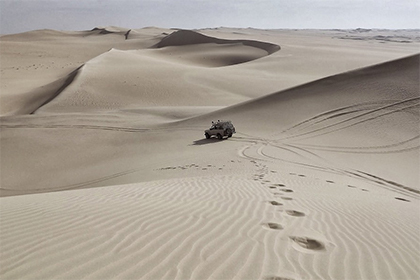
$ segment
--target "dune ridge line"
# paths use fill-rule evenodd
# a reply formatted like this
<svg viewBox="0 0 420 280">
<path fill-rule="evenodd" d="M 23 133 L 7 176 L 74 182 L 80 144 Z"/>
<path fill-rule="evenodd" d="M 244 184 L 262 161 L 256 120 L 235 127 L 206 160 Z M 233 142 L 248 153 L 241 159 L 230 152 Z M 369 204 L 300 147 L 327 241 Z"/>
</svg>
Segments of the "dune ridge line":
<svg viewBox="0 0 420 280">
<path fill-rule="evenodd" d="M 161 48 L 169 46 L 181 46 L 199 44 L 213 43 L 218 44 L 231 44 L 240 43 L 244 45 L 262 49 L 266 51 L 269 54 L 275 53 L 281 49 L 280 45 L 264 42 L 252 40 L 233 40 L 221 39 L 213 37 L 207 36 L 198 32 L 190 30 L 178 30 L 168 35 L 162 39 L 159 43 L 155 44 L 152 48 Z"/>
</svg>

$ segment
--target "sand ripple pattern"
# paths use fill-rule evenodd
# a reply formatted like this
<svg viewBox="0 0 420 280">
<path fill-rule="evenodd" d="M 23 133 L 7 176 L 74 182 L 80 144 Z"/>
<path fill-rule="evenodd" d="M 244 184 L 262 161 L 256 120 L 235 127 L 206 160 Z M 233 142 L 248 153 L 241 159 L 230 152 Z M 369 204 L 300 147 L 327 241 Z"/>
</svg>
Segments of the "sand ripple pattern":
<svg viewBox="0 0 420 280">
<path fill-rule="evenodd" d="M 352 207 L 345 207 L 348 194 L 340 192 L 329 194 L 329 199 L 313 196 L 313 192 L 320 192 L 331 183 L 315 183 L 303 176 L 292 175 L 285 182 L 285 175 L 271 174 L 266 166 L 260 165 L 255 176 L 258 181 L 228 175 L 184 179 L 175 179 L 136 184 L 9 197 L 1 198 L 1 229 L 2 243 L 0 263 L 0 276 L 5 279 L 109 279 L 110 275 L 115 279 L 282 279 L 280 277 L 292 279 L 414 279 L 420 275 L 417 264 L 419 241 L 415 233 L 420 231 L 414 215 L 403 215 L 407 211 L 413 211 L 415 204 L 392 199 L 399 207 L 389 207 L 389 201 L 379 200 L 375 202 L 368 200 L 355 201 Z M 343 187 L 343 191 L 352 192 L 358 189 Z M 293 193 L 284 193 L 282 189 L 294 189 Z M 293 199 L 279 200 L 286 195 Z M 369 267 L 363 264 L 369 259 Z M 275 196 L 278 191 L 282 197 Z"/>
<path fill-rule="evenodd" d="M 194 180 L 172 180 L 130 185 L 2 198 L 1 205 L 2 224 L 1 229 L 2 243 L 0 263 L 2 279 L 109 279 L 110 275 L 115 279 L 228 279 L 250 277 L 257 280 L 265 272 L 261 262 L 267 250 L 263 242 L 269 236 L 274 237 L 273 232 L 265 230 L 260 226 L 267 204 L 261 202 L 261 197 L 268 196 L 263 188 L 259 189 L 254 181 L 233 179 L 229 177 Z"/>
</svg>

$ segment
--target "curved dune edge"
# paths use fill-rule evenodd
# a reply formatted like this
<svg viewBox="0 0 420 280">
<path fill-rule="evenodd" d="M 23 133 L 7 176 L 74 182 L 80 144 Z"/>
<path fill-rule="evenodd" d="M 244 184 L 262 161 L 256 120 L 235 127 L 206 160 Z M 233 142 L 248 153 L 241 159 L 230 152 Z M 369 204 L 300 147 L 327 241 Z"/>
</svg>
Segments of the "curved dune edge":
<svg viewBox="0 0 420 280">
<path fill-rule="evenodd" d="M 44 98 L 37 98 L 36 101 L 42 103 L 36 109 L 31 112 L 30 113 L 30 114 L 34 114 L 37 110 L 50 102 L 55 98 L 68 86 L 69 86 L 80 73 L 81 70 L 84 65 L 82 65 L 79 67 L 64 78 L 60 79 L 55 82 L 43 87 L 43 90 Z M 37 106 L 35 101 L 34 102 L 30 104 L 33 106 Z M 50 88 L 50 89 L 46 91 L 45 88 Z M 37 95 L 32 93 L 32 94 L 36 96 Z M 27 108 L 28 110 L 31 108 Z"/>
<path fill-rule="evenodd" d="M 221 67 L 237 65 L 257 60 L 272 54 L 280 50 L 280 46 L 266 42 L 251 40 L 231 40 L 221 39 L 204 35 L 195 31 L 187 30 L 178 30 L 168 35 L 155 45 L 150 48 L 154 49 L 158 49 L 160 54 L 165 55 L 167 59 L 183 64 L 190 64 L 203 67 Z"/>
<path fill-rule="evenodd" d="M 221 39 L 204 35 L 200 33 L 194 31 L 188 30 L 178 30 L 168 35 L 162 39 L 159 43 L 155 44 L 152 48 L 161 48 L 171 46 L 181 46 L 212 43 L 219 44 L 231 44 L 240 43 L 244 45 L 253 47 L 265 50 L 269 54 L 279 51 L 281 49 L 279 45 L 259 41 L 251 40 L 233 40 Z"/>
<path fill-rule="evenodd" d="M 55 98 L 68 86 L 69 86 L 80 72 L 80 69 L 84 66 L 82 65 L 73 71 L 69 74 L 53 82 L 20 95 L 14 96 L 8 96 L 3 99 L 2 110 L 6 112 L 3 116 L 14 115 L 34 114 L 38 109 L 52 101 Z M 15 108 L 11 110 L 7 108 Z"/>
</svg>

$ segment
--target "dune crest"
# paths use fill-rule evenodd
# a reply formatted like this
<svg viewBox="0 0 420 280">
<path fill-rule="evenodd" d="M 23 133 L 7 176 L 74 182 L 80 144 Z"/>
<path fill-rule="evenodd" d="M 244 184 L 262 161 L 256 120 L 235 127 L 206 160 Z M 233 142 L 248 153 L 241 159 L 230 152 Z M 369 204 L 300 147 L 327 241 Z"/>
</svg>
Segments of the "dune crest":
<svg viewBox="0 0 420 280">
<path fill-rule="evenodd" d="M 269 55 L 280 50 L 280 46 L 275 44 L 265 42 L 250 40 L 231 40 L 221 39 L 204 35 L 198 32 L 193 31 L 189 30 L 179 30 L 170 34 L 163 38 L 160 42 L 152 47 L 161 48 L 171 46 L 180 46 L 213 43 L 218 44 L 236 44 L 240 43 L 249 46 L 265 50 Z"/>
<path fill-rule="evenodd" d="M 160 53 L 165 54 L 168 60 L 176 57 L 176 61 L 180 63 L 191 63 L 194 65 L 205 67 L 218 67 L 236 65 L 262 58 L 272 54 L 280 50 L 280 46 L 275 44 L 260 41 L 248 40 L 228 40 L 207 36 L 195 31 L 187 30 L 178 30 L 166 36 L 159 42 L 152 47 L 160 50 Z"/>
</svg>

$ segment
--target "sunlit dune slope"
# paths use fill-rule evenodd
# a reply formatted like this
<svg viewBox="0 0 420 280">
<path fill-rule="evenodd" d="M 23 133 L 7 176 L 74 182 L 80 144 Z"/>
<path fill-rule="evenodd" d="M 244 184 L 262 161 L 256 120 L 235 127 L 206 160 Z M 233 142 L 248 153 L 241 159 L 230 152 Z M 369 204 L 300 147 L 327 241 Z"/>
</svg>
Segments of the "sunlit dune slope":
<svg viewBox="0 0 420 280">
<path fill-rule="evenodd" d="M 279 46 L 267 43 L 254 41 L 224 40 L 208 37 L 192 31 L 176 31 L 163 39 L 160 43 L 156 45 L 157 49 L 126 51 L 113 49 L 89 61 L 77 70 L 77 74 L 70 74 L 65 89 L 59 87 L 48 104 L 42 103 L 42 107 L 35 112 L 73 112 L 95 110 L 131 109 L 135 107 L 162 106 L 226 106 L 247 100 L 248 97 L 229 90 L 229 87 L 221 90 L 190 81 L 188 77 L 198 67 L 219 67 L 239 64 L 257 59 L 268 55 L 279 48 Z M 211 75 L 211 69 L 200 69 L 202 77 Z"/>
<path fill-rule="evenodd" d="M 314 159 L 321 157 L 326 166 L 333 166 L 335 161 L 349 169 L 349 172 L 386 184 L 408 186 L 418 190 L 419 179 L 417 175 L 419 163 L 419 141 L 420 129 L 418 125 L 420 120 L 419 107 L 420 96 L 419 89 L 419 54 L 401 59 L 326 78 L 321 80 L 267 96 L 186 121 L 183 125 L 200 122 L 204 124 L 212 119 L 224 118 L 233 120 L 242 132 L 267 138 L 286 152 L 297 153 L 299 157 Z M 385 178 L 383 180 L 374 177 Z"/>
</svg>

